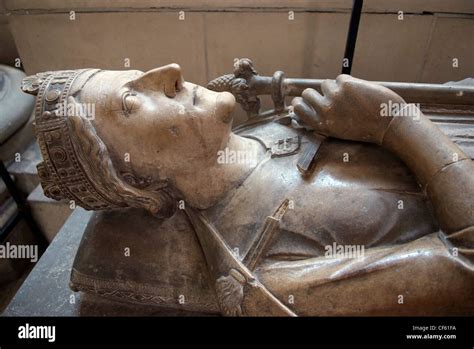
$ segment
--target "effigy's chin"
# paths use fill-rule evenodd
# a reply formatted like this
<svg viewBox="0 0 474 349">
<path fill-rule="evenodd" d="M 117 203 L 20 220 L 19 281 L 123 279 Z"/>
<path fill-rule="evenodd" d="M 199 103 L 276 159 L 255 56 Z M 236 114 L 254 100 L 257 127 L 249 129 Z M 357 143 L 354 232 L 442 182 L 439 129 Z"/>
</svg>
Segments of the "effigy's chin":
<svg viewBox="0 0 474 349">
<path fill-rule="evenodd" d="M 217 95 L 216 100 L 216 108 L 215 113 L 216 117 L 223 121 L 225 123 L 230 123 L 232 120 L 232 114 L 235 108 L 235 102 L 236 104 L 235 98 L 231 93 L 227 92 L 222 92 Z"/>
</svg>

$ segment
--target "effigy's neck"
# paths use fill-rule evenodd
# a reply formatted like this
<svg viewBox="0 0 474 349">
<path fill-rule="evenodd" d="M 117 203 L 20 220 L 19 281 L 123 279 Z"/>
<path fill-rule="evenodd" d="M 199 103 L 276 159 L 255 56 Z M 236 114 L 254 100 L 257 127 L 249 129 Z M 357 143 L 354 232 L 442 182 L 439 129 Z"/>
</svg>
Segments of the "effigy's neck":
<svg viewBox="0 0 474 349">
<path fill-rule="evenodd" d="M 217 152 L 215 161 L 204 166 L 198 166 L 188 173 L 181 173 L 176 176 L 175 181 L 175 185 L 184 198 L 186 204 L 198 209 L 205 209 L 211 207 L 221 199 L 231 190 L 239 186 L 257 166 L 265 156 L 265 150 L 258 141 L 231 134 L 226 145 Z"/>
</svg>

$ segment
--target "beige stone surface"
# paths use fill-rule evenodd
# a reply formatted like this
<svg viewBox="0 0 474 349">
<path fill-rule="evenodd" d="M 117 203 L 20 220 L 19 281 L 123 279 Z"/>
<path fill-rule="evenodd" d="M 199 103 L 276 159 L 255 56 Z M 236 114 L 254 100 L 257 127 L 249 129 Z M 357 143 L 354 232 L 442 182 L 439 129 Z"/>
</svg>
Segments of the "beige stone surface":
<svg viewBox="0 0 474 349">
<path fill-rule="evenodd" d="M 288 13 L 273 13 L 260 12 L 252 13 L 205 13 L 207 39 L 209 74 L 210 79 L 229 72 L 232 68 L 232 63 L 235 58 L 251 57 L 261 75 L 271 75 L 277 70 L 283 70 L 289 77 L 333 77 L 340 72 L 341 61 L 344 51 L 346 29 L 349 19 L 349 14 L 333 13 L 295 13 L 295 20 L 288 20 Z M 221 29 L 225 22 L 225 30 Z"/>
<path fill-rule="evenodd" d="M 474 21 L 473 17 L 457 16 L 443 17 L 445 16 L 437 16 L 431 40 L 426 55 L 426 60 L 422 74 L 421 81 L 430 83 L 461 80 L 465 78 L 474 76 Z M 458 68 L 453 67 L 453 59 L 458 58 Z"/>
<path fill-rule="evenodd" d="M 419 82 L 425 55 L 427 49 L 433 20 L 433 16 L 403 15 L 403 20 L 399 20 L 397 14 L 374 14 L 361 17 L 358 37 L 352 69 L 352 75 L 364 79 L 382 81 Z"/>
<path fill-rule="evenodd" d="M 46 70 L 77 68 L 137 69 L 146 70 L 173 62 L 179 62 L 183 67 L 185 76 L 191 81 L 204 82 L 205 78 L 204 51 L 202 14 L 196 13 L 188 13 L 185 21 L 179 21 L 177 13 L 136 13 L 78 13 L 75 20 L 71 21 L 68 14 L 57 14 L 22 16 L 12 16 L 10 23 L 23 59 L 26 72 L 30 74 Z M 130 61 L 130 67 L 124 66 L 127 57 Z"/>
<path fill-rule="evenodd" d="M 316 1 L 306 0 L 261 0 L 257 1 L 245 0 L 134 0 L 132 5 L 131 0 L 98 0 L 94 1 L 82 0 L 4 0 L 7 8 L 11 10 L 47 10 L 53 8 L 58 10 L 69 11 L 70 9 L 99 10 L 107 8 L 117 10 L 127 10 L 131 8 L 147 10 L 192 9 L 211 10 L 217 8 L 223 8 L 227 10 L 268 9 L 278 9 L 293 8 L 299 10 L 316 10 L 349 11 L 352 5 L 352 0 L 320 0 Z M 426 0 L 422 1 L 404 0 L 365 0 L 364 5 L 364 12 L 396 12 L 400 10 L 419 13 L 426 11 L 432 12 L 469 13 L 474 12 L 474 3 L 469 0 Z"/>
<path fill-rule="evenodd" d="M 27 73 L 68 68 L 93 67 L 112 69 L 130 69 L 124 66 L 126 57 L 130 59 L 130 68 L 145 70 L 172 62 L 180 63 L 186 80 L 202 84 L 222 74 L 231 72 L 233 58 L 251 57 L 262 74 L 271 74 L 278 69 L 284 70 L 288 77 L 324 78 L 336 76 L 340 72 L 349 18 L 349 12 L 296 12 L 294 21 L 288 20 L 288 13 L 281 10 L 262 10 L 242 9 L 238 11 L 222 12 L 198 10 L 185 12 L 185 21 L 179 21 L 177 9 L 164 12 L 157 11 L 147 12 L 136 10 L 129 12 L 77 12 L 75 21 L 70 21 L 68 12 L 49 14 L 13 12 L 10 17 L 10 25 Z M 362 15 L 352 74 L 365 79 L 422 82 L 442 82 L 461 79 L 472 75 L 472 38 L 467 34 L 473 31 L 474 20 L 468 16 L 447 18 L 436 15 L 421 16 L 405 14 L 403 21 L 399 21 L 396 14 L 368 13 Z M 459 56 L 460 66 L 455 70 L 446 66 L 454 55 Z"/>
</svg>

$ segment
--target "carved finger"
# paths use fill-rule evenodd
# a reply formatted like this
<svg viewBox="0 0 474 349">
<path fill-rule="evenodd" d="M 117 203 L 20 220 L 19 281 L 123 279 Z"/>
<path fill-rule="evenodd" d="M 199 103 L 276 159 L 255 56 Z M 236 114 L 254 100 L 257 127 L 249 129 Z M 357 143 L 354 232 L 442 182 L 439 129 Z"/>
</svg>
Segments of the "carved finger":
<svg viewBox="0 0 474 349">
<path fill-rule="evenodd" d="M 311 105 L 314 110 L 318 113 L 321 113 L 323 109 L 327 106 L 327 103 L 324 97 L 315 90 L 311 88 L 308 88 L 303 91 L 302 96 L 305 101 Z"/>
<path fill-rule="evenodd" d="M 342 85 L 352 80 L 356 80 L 351 76 L 346 74 L 341 74 L 336 77 L 336 82 L 338 85 Z"/>
<path fill-rule="evenodd" d="M 321 85 L 321 89 L 323 93 L 323 94 L 326 98 L 333 99 L 333 98 L 336 94 L 338 89 L 338 86 L 334 80 L 325 80 Z"/>
<path fill-rule="evenodd" d="M 292 102 L 293 110 L 297 120 L 298 121 L 309 126 L 313 126 L 318 123 L 319 120 L 318 115 L 314 109 L 300 97 L 295 97 Z"/>
</svg>

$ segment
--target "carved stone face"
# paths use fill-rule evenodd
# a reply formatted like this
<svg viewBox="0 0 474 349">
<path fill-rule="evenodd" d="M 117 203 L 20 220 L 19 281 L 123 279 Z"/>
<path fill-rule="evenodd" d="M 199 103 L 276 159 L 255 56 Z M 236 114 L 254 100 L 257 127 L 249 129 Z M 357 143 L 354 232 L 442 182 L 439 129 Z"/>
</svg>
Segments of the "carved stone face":
<svg viewBox="0 0 474 349">
<path fill-rule="evenodd" d="M 127 166 L 131 168 L 139 174 L 153 177 L 160 176 L 172 177 L 176 171 L 192 172 L 194 166 L 205 166 L 215 164 L 218 151 L 224 148 L 230 136 L 232 119 L 231 114 L 235 105 L 235 99 L 229 92 L 217 93 L 200 86 L 184 81 L 180 68 L 176 63 L 143 73 L 135 70 L 127 71 L 102 71 L 93 76 L 85 85 L 80 94 L 80 103 L 95 103 L 95 118 L 93 122 L 97 133 L 107 146 L 115 161 L 131 161 Z M 120 168 L 121 163 L 115 165 Z"/>
</svg>

